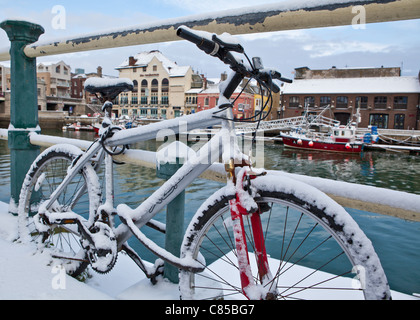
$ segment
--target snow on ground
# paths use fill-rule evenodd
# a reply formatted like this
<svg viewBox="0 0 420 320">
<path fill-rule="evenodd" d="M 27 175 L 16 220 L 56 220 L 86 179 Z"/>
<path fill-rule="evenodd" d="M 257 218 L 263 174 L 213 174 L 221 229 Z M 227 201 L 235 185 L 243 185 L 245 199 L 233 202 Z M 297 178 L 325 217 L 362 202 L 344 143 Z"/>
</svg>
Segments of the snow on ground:
<svg viewBox="0 0 420 320">
<path fill-rule="evenodd" d="M 97 300 L 110 299 L 174 300 L 179 299 L 178 286 L 162 279 L 156 286 L 152 286 L 150 282 L 128 256 L 120 253 L 115 267 L 110 273 L 103 275 L 90 271 L 92 276 L 84 283 L 62 273 L 58 267 L 50 265 L 50 257 L 45 253 L 41 253 L 33 246 L 14 241 L 17 237 L 17 217 L 8 212 L 8 204 L 0 202 L 0 300 L 9 299 L 20 299 L 27 300 L 40 299 L 44 300 L 49 299 L 78 299 L 82 300 L 93 299 Z"/>
<path fill-rule="evenodd" d="M 62 272 L 58 267 L 50 264 L 50 259 L 48 255 L 39 251 L 31 244 L 23 244 L 16 241 L 17 235 L 17 217 L 8 212 L 8 205 L 0 201 L 0 300 L 8 299 L 31 300 L 37 299 L 46 300 L 87 300 L 91 299 L 98 300 L 114 299 L 159 300 L 179 300 L 178 286 L 169 282 L 165 279 L 161 279 L 158 284 L 153 286 L 131 259 L 124 254 L 119 254 L 116 266 L 107 274 L 103 275 L 91 271 L 91 277 L 84 283 L 78 281 Z M 392 291 L 392 299 L 411 299 L 415 297 Z"/>
</svg>

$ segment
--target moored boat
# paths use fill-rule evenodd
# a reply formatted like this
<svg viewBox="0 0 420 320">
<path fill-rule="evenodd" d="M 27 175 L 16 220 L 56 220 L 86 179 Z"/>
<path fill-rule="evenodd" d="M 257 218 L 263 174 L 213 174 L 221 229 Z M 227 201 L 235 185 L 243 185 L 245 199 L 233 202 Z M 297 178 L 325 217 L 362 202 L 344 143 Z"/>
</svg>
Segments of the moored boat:
<svg viewBox="0 0 420 320">
<path fill-rule="evenodd" d="M 356 135 L 357 125 L 360 121 L 360 114 L 357 110 L 357 113 L 353 115 L 356 121 L 350 122 L 346 125 L 340 125 L 339 120 L 334 120 L 323 115 L 326 111 L 330 110 L 330 106 L 327 106 L 321 113 L 316 116 L 308 116 L 308 112 L 306 112 L 306 120 L 305 124 L 294 128 L 288 133 L 281 133 L 281 137 L 285 146 L 293 148 L 322 151 L 350 153 L 360 153 L 363 149 L 364 144 L 367 140 Z"/>
<path fill-rule="evenodd" d="M 332 128 L 331 132 L 326 133 L 312 132 L 292 131 L 287 134 L 282 133 L 281 135 L 283 142 L 286 147 L 311 150 L 335 152 L 354 153 L 360 153 L 363 148 L 363 141 L 356 138 L 355 129 L 354 127 L 339 126 Z"/>
</svg>

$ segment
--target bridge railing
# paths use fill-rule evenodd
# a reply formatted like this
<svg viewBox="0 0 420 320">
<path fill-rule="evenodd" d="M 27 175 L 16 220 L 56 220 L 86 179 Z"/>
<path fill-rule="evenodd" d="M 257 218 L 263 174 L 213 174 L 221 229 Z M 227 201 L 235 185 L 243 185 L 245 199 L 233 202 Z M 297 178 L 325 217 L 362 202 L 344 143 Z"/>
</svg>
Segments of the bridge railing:
<svg viewBox="0 0 420 320">
<path fill-rule="evenodd" d="M 44 29 L 39 25 L 23 21 L 9 20 L 3 21 L 0 25 L 6 32 L 11 42 L 10 50 L 0 53 L 0 61 L 11 59 L 11 116 L 8 137 L 12 160 L 11 177 L 11 197 L 17 203 L 20 189 L 24 176 L 31 163 L 39 152 L 38 148 L 29 143 L 28 134 L 32 129 L 38 129 L 38 112 L 36 74 L 36 57 L 83 51 L 179 40 L 175 31 L 178 26 L 185 25 L 191 28 L 204 30 L 217 33 L 245 34 L 263 32 L 357 24 L 413 19 L 420 18 L 420 9 L 419 0 L 324 0 L 316 1 L 295 0 L 260 6 L 165 20 L 155 23 L 136 26 L 126 29 L 107 31 L 96 34 L 74 36 L 60 41 L 46 42 L 38 41 L 39 37 L 44 33 Z"/>
<path fill-rule="evenodd" d="M 270 173 L 282 176 L 290 176 L 294 179 L 299 180 L 313 186 L 326 193 L 342 205 L 351 208 L 394 216 L 413 221 L 420 221 L 420 195 L 380 188 L 333 180 L 287 173 L 280 171 L 270 171 Z M 44 148 L 61 143 L 66 143 L 73 144 L 85 151 L 93 142 L 84 140 L 45 135 L 33 132 L 29 134 L 30 144 Z M 150 168 L 156 168 L 156 152 L 143 150 L 129 149 L 123 154 L 113 157 L 118 161 Z M 215 163 L 199 177 L 201 178 L 221 182 L 226 182 L 226 172 L 223 164 L 219 163 Z M 8 135 L 8 129 L 0 129 L 0 139 L 7 139 Z M 396 199 L 406 199 L 406 201 L 396 201 Z"/>
</svg>

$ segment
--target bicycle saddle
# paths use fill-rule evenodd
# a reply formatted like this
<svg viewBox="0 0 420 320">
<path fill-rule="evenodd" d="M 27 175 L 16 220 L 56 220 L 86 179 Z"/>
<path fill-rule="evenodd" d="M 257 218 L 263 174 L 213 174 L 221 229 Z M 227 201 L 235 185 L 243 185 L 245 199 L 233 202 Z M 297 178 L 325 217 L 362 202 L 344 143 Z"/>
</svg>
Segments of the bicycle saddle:
<svg viewBox="0 0 420 320">
<path fill-rule="evenodd" d="M 134 87 L 133 83 L 130 79 L 122 78 L 109 79 L 105 78 L 99 78 L 93 77 L 87 79 L 84 84 L 85 90 L 91 93 L 98 93 L 106 100 L 110 101 L 116 98 L 121 92 L 128 91 L 132 91 Z"/>
</svg>

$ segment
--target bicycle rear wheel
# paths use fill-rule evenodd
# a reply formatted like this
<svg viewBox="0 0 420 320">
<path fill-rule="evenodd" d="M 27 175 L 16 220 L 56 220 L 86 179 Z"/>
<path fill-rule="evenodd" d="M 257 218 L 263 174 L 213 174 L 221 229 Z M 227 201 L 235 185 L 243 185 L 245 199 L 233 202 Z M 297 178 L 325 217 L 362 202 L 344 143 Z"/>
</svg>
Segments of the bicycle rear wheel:
<svg viewBox="0 0 420 320">
<path fill-rule="evenodd" d="M 255 259 L 252 234 L 249 216 L 244 216 L 245 229 L 250 261 L 255 285 L 254 290 L 264 298 L 293 299 L 390 299 L 390 293 L 385 274 L 371 243 L 353 220 L 344 209 L 318 190 L 282 177 L 280 182 L 278 178 L 260 177 L 253 184 L 258 190 L 256 200 L 262 212 L 261 217 L 266 249 L 273 280 L 262 285 L 258 275 L 257 259 Z M 231 220 L 228 200 L 231 196 L 225 188 L 213 195 L 199 210 L 188 227 L 181 251 L 183 257 L 189 256 L 203 264 L 205 271 L 198 273 L 180 271 L 180 290 L 182 299 L 245 299 L 241 287 L 234 239 L 231 226 Z M 276 294 L 263 294 L 274 291 Z"/>
<path fill-rule="evenodd" d="M 37 157 L 27 174 L 21 190 L 18 213 L 19 217 L 19 236 L 24 241 L 33 241 L 43 248 L 51 251 L 51 255 L 55 262 L 64 266 L 67 273 L 75 277 L 81 274 L 89 264 L 85 251 L 81 245 L 82 239 L 75 224 L 55 225 L 48 225 L 38 213 L 44 202 L 48 200 L 67 175 L 67 171 L 75 158 L 83 152 L 79 148 L 69 145 L 56 145 L 47 149 Z M 97 176 L 91 165 L 87 164 L 68 184 L 55 202 L 50 210 L 57 213 L 67 213 L 72 212 L 78 214 L 88 226 L 92 224 L 95 212 L 99 205 L 100 197 L 100 190 Z"/>
</svg>

